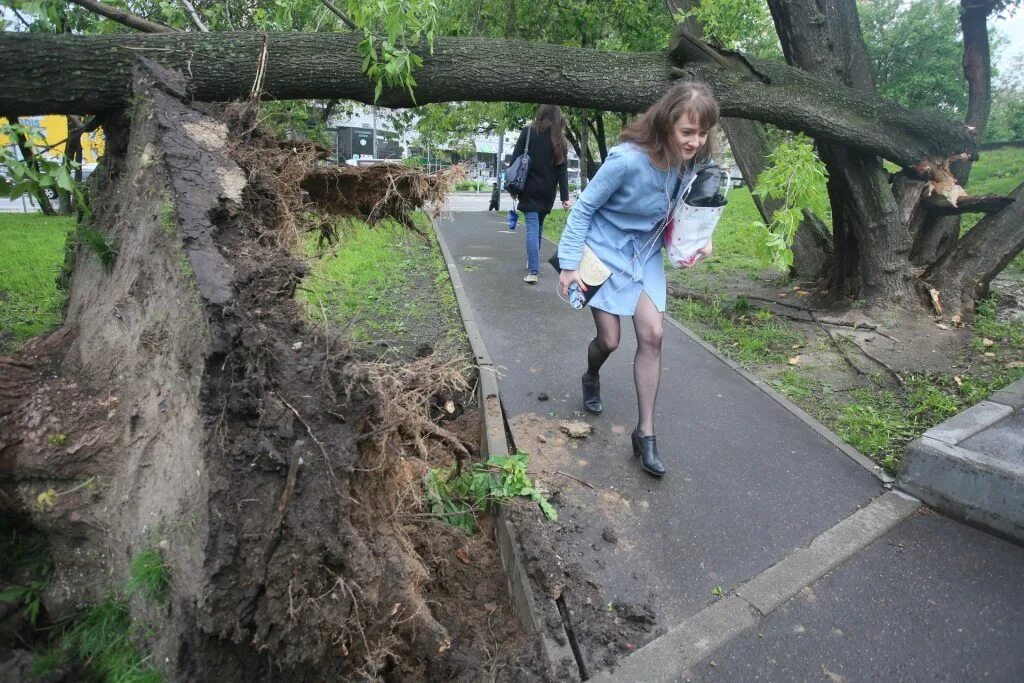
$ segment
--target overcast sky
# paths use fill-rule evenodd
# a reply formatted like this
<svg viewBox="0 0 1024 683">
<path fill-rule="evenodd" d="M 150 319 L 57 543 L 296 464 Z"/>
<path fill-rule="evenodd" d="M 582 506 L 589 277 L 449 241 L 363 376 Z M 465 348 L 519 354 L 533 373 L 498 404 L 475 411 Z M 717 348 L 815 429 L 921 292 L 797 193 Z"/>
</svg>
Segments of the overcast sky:
<svg viewBox="0 0 1024 683">
<path fill-rule="evenodd" d="M 1024 9 L 1018 8 L 1011 18 L 997 20 L 991 24 L 992 28 L 1003 34 L 1009 41 L 1003 50 L 997 63 L 1000 70 L 1008 70 L 1013 59 L 1024 52 Z"/>
</svg>

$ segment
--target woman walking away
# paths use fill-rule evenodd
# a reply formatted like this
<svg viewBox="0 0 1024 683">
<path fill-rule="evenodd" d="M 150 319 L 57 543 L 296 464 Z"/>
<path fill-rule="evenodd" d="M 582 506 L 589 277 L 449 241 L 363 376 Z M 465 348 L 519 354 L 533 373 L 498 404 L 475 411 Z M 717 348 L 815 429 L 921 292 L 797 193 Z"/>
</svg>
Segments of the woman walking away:
<svg viewBox="0 0 1024 683">
<path fill-rule="evenodd" d="M 576 203 L 568 219 L 558 250 L 561 273 L 558 287 L 565 297 L 574 282 L 584 291 L 588 289 L 577 270 L 585 244 L 612 273 L 589 300 L 597 332 L 588 347 L 587 370 L 581 379 L 585 409 L 594 414 L 602 412 L 599 370 L 620 342 L 620 315 L 632 315 L 637 341 L 633 372 L 638 405 L 638 424 L 631 437 L 634 453 L 647 473 L 659 477 L 666 473 L 655 440 L 654 413 L 661 372 L 661 352 L 666 292 L 661 232 L 671 205 L 691 197 L 691 188 L 713 186 L 717 191 L 717 183 L 694 182 L 718 171 L 712 160 L 712 130 L 719 120 L 719 106 L 707 86 L 697 83 L 682 83 L 675 86 L 621 132 L 620 139 Z M 710 240 L 687 266 L 693 265 L 712 253 Z"/>
<path fill-rule="evenodd" d="M 568 208 L 567 148 L 561 111 L 558 106 L 545 104 L 539 107 L 534 121 L 522 130 L 514 150 L 513 159 L 519 157 L 526 147 L 528 136 L 530 161 L 524 189 L 518 197 L 518 209 L 524 213 L 526 225 L 526 248 L 528 273 L 524 278 L 525 283 L 536 284 L 539 276 L 539 254 L 543 223 L 554 204 L 557 183 L 563 208 Z"/>
</svg>

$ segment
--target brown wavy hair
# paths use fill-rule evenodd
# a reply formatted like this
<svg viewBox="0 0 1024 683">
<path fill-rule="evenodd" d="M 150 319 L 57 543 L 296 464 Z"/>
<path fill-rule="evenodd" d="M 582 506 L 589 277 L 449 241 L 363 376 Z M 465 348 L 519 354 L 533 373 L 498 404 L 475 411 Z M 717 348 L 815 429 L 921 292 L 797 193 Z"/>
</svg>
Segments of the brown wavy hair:
<svg viewBox="0 0 1024 683">
<path fill-rule="evenodd" d="M 547 104 L 543 104 L 538 108 L 536 116 L 531 126 L 539 132 L 543 132 L 550 129 L 554 153 L 553 158 L 555 166 L 560 165 L 566 161 L 567 147 L 565 135 L 564 120 L 559 106 Z"/>
<path fill-rule="evenodd" d="M 706 143 L 700 147 L 693 162 L 704 162 L 712 157 L 714 150 L 714 134 L 720 115 L 719 106 L 710 89 L 705 84 L 694 82 L 683 82 L 674 86 L 644 112 L 625 127 L 619 137 L 620 142 L 631 142 L 642 148 L 651 156 L 667 161 L 672 166 L 680 166 L 683 161 L 671 137 L 674 127 L 684 114 L 692 114 L 699 126 L 709 131 Z"/>
</svg>

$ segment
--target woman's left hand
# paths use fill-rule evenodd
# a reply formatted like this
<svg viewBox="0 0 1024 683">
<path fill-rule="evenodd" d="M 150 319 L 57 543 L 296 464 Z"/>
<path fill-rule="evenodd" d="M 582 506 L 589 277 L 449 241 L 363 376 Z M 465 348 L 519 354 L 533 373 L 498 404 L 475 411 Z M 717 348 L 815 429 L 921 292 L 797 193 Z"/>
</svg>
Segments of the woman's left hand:
<svg viewBox="0 0 1024 683">
<path fill-rule="evenodd" d="M 561 202 L 563 210 L 564 209 L 568 209 L 570 204 L 569 200 L 564 200 Z"/>
<path fill-rule="evenodd" d="M 713 245 L 711 240 L 707 244 L 692 255 L 689 260 L 680 262 L 676 265 L 686 268 L 689 268 L 694 266 L 711 255 L 713 251 Z"/>
</svg>

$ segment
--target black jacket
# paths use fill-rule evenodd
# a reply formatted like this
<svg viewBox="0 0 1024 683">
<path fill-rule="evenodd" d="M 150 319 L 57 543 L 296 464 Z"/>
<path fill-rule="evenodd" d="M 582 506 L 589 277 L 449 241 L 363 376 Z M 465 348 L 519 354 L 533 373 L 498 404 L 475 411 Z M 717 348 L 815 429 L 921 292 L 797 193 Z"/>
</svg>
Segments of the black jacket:
<svg viewBox="0 0 1024 683">
<path fill-rule="evenodd" d="M 554 205 L 556 183 L 559 187 L 562 201 L 568 201 L 568 188 L 567 165 L 565 161 L 557 166 L 554 163 L 554 152 L 550 130 L 541 132 L 534 129 L 530 135 L 530 163 L 524 191 L 518 198 L 518 211 L 549 213 Z M 515 147 L 513 160 L 523 153 L 526 142 L 527 130 L 524 126 Z"/>
</svg>

